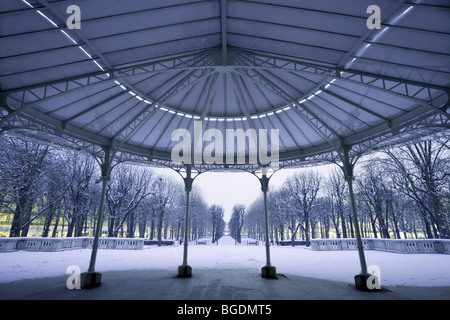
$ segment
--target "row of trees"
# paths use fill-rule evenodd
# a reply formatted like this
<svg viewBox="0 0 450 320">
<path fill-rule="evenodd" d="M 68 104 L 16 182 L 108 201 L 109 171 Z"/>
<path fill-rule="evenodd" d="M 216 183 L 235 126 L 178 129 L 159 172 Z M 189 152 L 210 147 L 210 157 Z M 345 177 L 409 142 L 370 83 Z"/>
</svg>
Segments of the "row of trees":
<svg viewBox="0 0 450 320">
<path fill-rule="evenodd" d="M 228 227 L 230 234 L 230 235 L 237 243 L 241 243 L 241 237 L 242 229 L 244 224 L 244 220 L 246 212 L 245 209 L 246 209 L 244 205 L 238 204 L 233 207 L 232 211 L 232 215 L 229 222 L 228 223 Z"/>
<path fill-rule="evenodd" d="M 223 235 L 225 230 L 226 224 L 226 223 L 223 218 L 224 216 L 224 208 L 218 205 L 212 205 L 210 208 L 210 214 L 212 226 L 212 243 L 216 243 Z"/>
<path fill-rule="evenodd" d="M 448 139 L 432 141 L 424 141 L 385 151 L 360 161 L 355 171 L 354 184 L 357 213 L 361 231 L 364 237 L 402 238 L 450 238 L 450 145 Z M 349 202 L 348 187 L 341 170 L 337 166 L 326 178 L 311 170 L 302 170 L 286 180 L 281 189 L 269 192 L 268 201 L 271 230 L 270 238 L 275 241 L 300 238 L 308 242 L 310 238 L 320 237 L 325 238 L 334 237 L 341 238 L 354 237 L 353 221 Z M 249 207 L 244 222 L 244 229 L 250 237 L 263 238 L 264 234 L 263 203 L 262 197 Z"/>
<path fill-rule="evenodd" d="M 3 225 L 10 225 L 9 237 L 28 236 L 32 227 L 39 228 L 40 236 L 47 237 L 60 235 L 70 237 L 92 234 L 98 209 L 101 188 L 99 167 L 93 157 L 76 152 L 38 144 L 9 137 L 0 137 L 0 209 Z M 160 240 L 163 238 L 184 239 L 185 201 L 184 186 L 181 181 L 176 181 L 166 176 L 159 176 L 149 168 L 122 163 L 113 169 L 107 189 L 103 229 L 108 237 L 131 237 L 137 236 Z M 198 188 L 194 187 L 190 194 L 189 239 L 201 238 L 214 231 L 217 238 L 223 233 L 225 223 L 222 218 L 212 221 L 210 210 L 206 204 Z"/>
<path fill-rule="evenodd" d="M 67 237 L 89 235 L 95 226 L 101 184 L 98 166 L 94 159 L 81 153 L 6 137 L 0 137 L 0 211 L 3 225 L 10 226 L 9 237 L 28 236 L 31 227 L 39 226 L 42 237 L 58 236 L 62 229 Z M 425 141 L 386 151 L 360 161 L 355 171 L 355 195 L 359 223 L 364 237 L 405 237 L 450 238 L 450 150 L 449 139 L 432 141 Z M 104 227 L 107 236 L 135 237 L 184 239 L 185 193 L 183 184 L 165 176 L 158 176 L 150 168 L 119 164 L 113 169 L 111 179 L 108 183 Z M 326 177 L 321 176 L 315 171 L 305 169 L 286 180 L 281 189 L 269 192 L 268 200 L 272 240 L 278 240 L 302 238 L 306 240 L 316 237 L 354 237 L 353 223 L 349 203 L 347 185 L 338 167 Z M 190 196 L 189 240 L 211 235 L 214 243 L 224 232 L 223 208 L 219 206 L 207 206 L 199 190 L 194 186 Z M 254 238 L 262 238 L 264 234 L 263 203 L 261 198 L 248 208 L 241 205 L 235 205 L 228 227 L 231 235 L 239 243 L 243 232 Z"/>
</svg>

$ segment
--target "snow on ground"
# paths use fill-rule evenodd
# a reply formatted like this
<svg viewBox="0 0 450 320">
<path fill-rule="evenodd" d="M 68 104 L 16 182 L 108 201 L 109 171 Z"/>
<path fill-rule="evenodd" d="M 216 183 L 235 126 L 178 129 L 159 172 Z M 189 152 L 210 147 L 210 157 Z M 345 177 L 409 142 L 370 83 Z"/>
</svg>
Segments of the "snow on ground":
<svg viewBox="0 0 450 320">
<path fill-rule="evenodd" d="M 412 286 L 450 286 L 450 255 L 438 254 L 403 254 L 374 251 L 365 251 L 367 264 L 379 266 L 381 274 L 381 284 L 389 286 L 401 285 Z M 304 247 L 291 247 L 271 246 L 271 262 L 277 269 L 277 273 L 289 274 L 348 282 L 353 284 L 353 276 L 360 271 L 358 255 L 356 251 L 314 251 Z M 21 251 L 6 253 L 0 253 L 0 282 L 9 282 L 19 280 L 66 275 L 67 268 L 71 265 L 78 265 L 83 273 L 87 270 L 90 258 L 91 250 L 84 249 L 70 251 L 54 252 L 33 252 Z M 228 237 L 224 237 L 219 241 L 219 245 L 190 245 L 188 251 L 188 262 L 192 267 L 194 272 L 199 269 L 252 269 L 257 273 L 265 263 L 265 249 L 262 243 L 258 246 L 234 245 L 234 240 Z M 162 247 L 153 246 L 140 250 L 99 250 L 97 258 L 96 271 L 102 272 L 113 270 L 153 269 L 166 269 L 171 270 L 176 274 L 177 266 L 182 263 L 183 246 Z"/>
</svg>

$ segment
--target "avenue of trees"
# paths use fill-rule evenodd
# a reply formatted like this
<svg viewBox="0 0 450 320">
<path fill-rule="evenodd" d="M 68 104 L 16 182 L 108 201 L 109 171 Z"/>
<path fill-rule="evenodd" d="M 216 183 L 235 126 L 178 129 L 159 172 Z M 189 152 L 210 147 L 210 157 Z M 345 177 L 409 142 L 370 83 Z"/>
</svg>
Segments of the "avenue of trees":
<svg viewBox="0 0 450 320">
<path fill-rule="evenodd" d="M 448 138 L 423 141 L 388 150 L 360 159 L 356 167 L 354 177 L 354 189 L 358 219 L 363 237 L 388 238 L 450 238 L 450 143 Z M 275 242 L 301 239 L 308 243 L 311 238 L 355 238 L 347 183 L 340 168 L 336 166 L 327 176 L 320 176 L 315 169 L 305 169 L 299 170 L 285 181 L 279 190 L 271 190 L 268 194 L 268 208 L 270 223 L 270 240 Z M 262 197 L 248 207 L 244 220 L 244 230 L 251 238 L 264 239 L 264 210 Z"/>
<path fill-rule="evenodd" d="M 212 243 L 215 243 L 223 236 L 226 224 L 226 223 L 223 218 L 224 216 L 224 210 L 221 206 L 217 205 L 212 205 L 209 210 L 210 211 L 210 215 L 212 227 L 211 229 L 212 231 Z"/>
<path fill-rule="evenodd" d="M 245 206 L 240 204 L 238 204 L 233 207 L 232 211 L 232 215 L 229 222 L 228 223 L 228 229 L 230 233 L 230 235 L 237 243 L 241 243 L 241 235 L 244 222 L 245 212 Z"/>
<path fill-rule="evenodd" d="M 28 236 L 61 237 L 91 236 L 95 225 L 101 189 L 99 166 L 92 156 L 50 145 L 43 145 L 7 136 L 0 136 L 0 235 L 13 237 Z M 439 138 L 409 144 L 404 146 L 382 151 L 359 160 L 355 169 L 353 184 L 358 218 L 363 237 L 388 238 L 450 238 L 450 139 Z M 184 239 L 185 199 L 184 186 L 181 179 L 175 180 L 147 167 L 121 163 L 114 167 L 107 188 L 102 235 L 110 237 L 137 237 L 155 239 Z M 354 223 L 350 209 L 348 187 L 340 168 L 337 166 L 326 175 L 319 175 L 315 169 L 295 170 L 278 190 L 268 189 L 268 210 L 270 222 L 270 240 L 275 242 L 302 239 L 307 243 L 313 238 L 354 238 Z M 214 244 L 224 233 L 226 224 L 223 207 L 207 205 L 195 184 L 190 194 L 189 233 L 190 240 L 211 236 Z M 249 206 L 235 205 L 228 226 L 230 234 L 239 244 L 243 234 L 256 239 L 264 239 L 264 209 L 262 197 Z"/>
<path fill-rule="evenodd" d="M 92 236 L 98 210 L 101 187 L 99 167 L 93 157 L 77 152 L 9 137 L 3 135 L 0 139 L 0 220 L 3 236 L 18 237 L 35 236 L 50 237 L 65 236 L 63 237 Z M 155 239 L 184 239 L 185 201 L 184 184 L 169 177 L 155 174 L 154 170 L 146 167 L 122 163 L 113 168 L 107 188 L 102 234 L 109 237 L 137 237 Z M 194 186 L 190 194 L 189 239 L 192 240 L 212 234 L 213 228 L 210 211 L 198 188 Z M 217 239 L 223 233 L 225 222 L 219 218 L 214 226 Z"/>
</svg>

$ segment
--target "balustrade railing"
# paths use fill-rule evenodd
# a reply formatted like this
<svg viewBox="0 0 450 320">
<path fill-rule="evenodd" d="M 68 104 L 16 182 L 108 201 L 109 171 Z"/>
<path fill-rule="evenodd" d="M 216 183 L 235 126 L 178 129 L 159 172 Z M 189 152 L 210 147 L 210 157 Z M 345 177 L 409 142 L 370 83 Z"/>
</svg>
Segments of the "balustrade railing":
<svg viewBox="0 0 450 320">
<path fill-rule="evenodd" d="M 8 252 L 20 250 L 31 251 L 45 251 L 50 252 L 80 249 L 92 248 L 93 241 L 93 237 L 56 238 L 22 237 L 17 237 L 13 238 L 0 238 L 0 252 Z M 137 250 L 143 249 L 144 243 L 144 239 L 126 238 L 99 238 L 99 249 L 114 249 Z"/>
<path fill-rule="evenodd" d="M 369 238 L 362 238 L 364 250 L 373 250 L 402 253 L 429 253 L 450 254 L 450 240 L 440 239 L 391 239 Z M 318 251 L 347 250 L 357 250 L 357 243 L 355 238 L 341 238 L 339 239 L 311 239 L 311 249 Z"/>
</svg>

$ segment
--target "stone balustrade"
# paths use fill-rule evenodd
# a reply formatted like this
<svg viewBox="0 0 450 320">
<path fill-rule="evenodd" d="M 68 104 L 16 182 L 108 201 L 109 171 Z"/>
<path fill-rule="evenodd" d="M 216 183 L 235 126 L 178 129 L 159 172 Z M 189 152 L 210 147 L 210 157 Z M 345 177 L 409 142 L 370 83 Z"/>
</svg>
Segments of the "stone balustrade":
<svg viewBox="0 0 450 320">
<path fill-rule="evenodd" d="M 25 237 L 15 237 L 13 238 L 0 238 L 0 252 L 8 252 L 20 250 L 31 251 L 37 251 L 50 252 L 80 249 L 92 248 L 94 237 L 53 238 Z M 138 250 L 143 249 L 144 243 L 144 239 L 124 238 L 100 238 L 98 249 L 115 249 Z"/>
<path fill-rule="evenodd" d="M 427 253 L 450 254 L 450 240 L 438 239 L 390 239 L 368 238 L 362 238 L 364 250 L 373 250 L 402 253 Z M 338 239 L 311 239 L 311 249 L 316 251 L 349 250 L 356 250 L 357 246 L 356 239 L 352 238 L 342 238 Z"/>
</svg>

